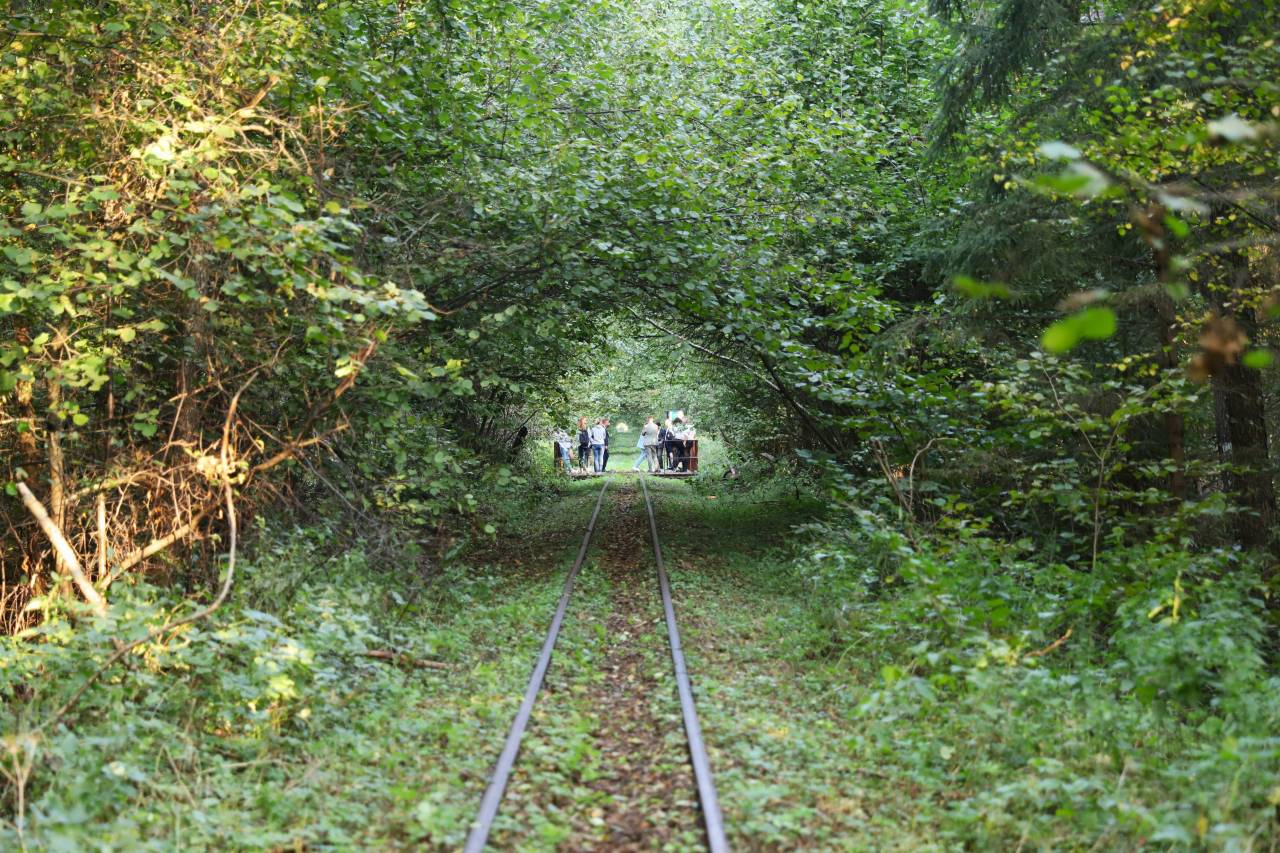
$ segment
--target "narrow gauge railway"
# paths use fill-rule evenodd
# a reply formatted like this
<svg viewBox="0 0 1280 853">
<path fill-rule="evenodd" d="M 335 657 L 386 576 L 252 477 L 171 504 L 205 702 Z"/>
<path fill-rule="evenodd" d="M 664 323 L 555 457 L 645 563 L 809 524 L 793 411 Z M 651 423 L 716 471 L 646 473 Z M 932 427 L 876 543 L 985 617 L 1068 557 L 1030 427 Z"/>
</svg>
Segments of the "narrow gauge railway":
<svg viewBox="0 0 1280 853">
<path fill-rule="evenodd" d="M 520 745 L 547 672 L 572 594 L 575 581 L 587 555 L 610 481 L 607 477 L 600 490 L 577 555 L 566 577 L 564 587 L 541 650 L 526 688 L 522 702 L 513 721 L 464 846 L 465 853 L 478 853 L 485 848 L 519 752 Z M 681 707 L 689 755 L 703 820 L 707 847 L 713 853 L 722 853 L 728 850 L 718 798 L 696 711 L 691 684 L 684 657 L 651 498 L 644 477 L 640 477 L 653 548 L 657 581 L 665 616 L 670 651 Z"/>
</svg>

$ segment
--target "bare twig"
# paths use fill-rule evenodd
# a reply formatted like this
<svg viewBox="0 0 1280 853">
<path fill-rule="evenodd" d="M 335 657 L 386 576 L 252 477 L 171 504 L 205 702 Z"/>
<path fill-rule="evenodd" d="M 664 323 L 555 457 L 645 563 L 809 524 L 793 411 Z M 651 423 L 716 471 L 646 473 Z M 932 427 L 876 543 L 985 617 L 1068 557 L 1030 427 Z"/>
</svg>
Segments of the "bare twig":
<svg viewBox="0 0 1280 853">
<path fill-rule="evenodd" d="M 781 393 L 782 389 L 768 377 L 759 373 L 748 364 L 710 349 L 674 331 L 663 326 L 654 320 L 644 316 L 629 306 L 627 310 L 636 318 L 644 322 L 668 336 L 675 338 L 694 349 L 714 358 L 735 366 L 745 371 L 777 393 Z"/>
<path fill-rule="evenodd" d="M 231 478 L 227 476 L 229 459 L 228 447 L 233 419 L 241 395 L 253 380 L 253 376 L 238 390 L 232 400 L 224 424 L 221 457 L 223 475 L 223 492 L 228 529 L 228 557 L 227 572 L 222 586 L 218 594 L 210 604 L 197 612 L 160 627 L 148 630 L 145 635 L 129 643 L 121 645 L 104 661 L 102 665 L 83 681 L 76 690 L 58 710 L 33 730 L 39 732 L 55 724 L 71 710 L 91 685 L 116 663 L 138 647 L 178 628 L 205 619 L 221 607 L 230 592 L 235 571 L 238 532 Z"/>
<path fill-rule="evenodd" d="M 933 445 L 940 440 L 945 440 L 945 438 L 939 438 L 935 437 L 930 439 L 914 456 L 908 468 L 908 481 L 907 492 L 912 505 L 914 505 L 914 473 L 917 464 Z"/>
<path fill-rule="evenodd" d="M 441 670 L 449 670 L 453 668 L 450 664 L 443 662 L 414 657 L 406 652 L 386 649 L 375 649 L 357 653 L 361 656 L 379 660 L 391 661 L 403 665 L 421 668 L 427 668 Z"/>
<path fill-rule="evenodd" d="M 98 566 L 98 574 L 99 580 L 107 575 L 107 530 L 105 496 L 102 492 L 98 492 L 96 502 L 97 544 Z"/>
<path fill-rule="evenodd" d="M 1065 633 L 1059 638 L 1044 648 L 1023 655 L 1024 658 L 1036 658 L 1041 657 L 1050 653 L 1061 647 L 1073 634 L 1073 627 L 1069 627 Z"/>
</svg>

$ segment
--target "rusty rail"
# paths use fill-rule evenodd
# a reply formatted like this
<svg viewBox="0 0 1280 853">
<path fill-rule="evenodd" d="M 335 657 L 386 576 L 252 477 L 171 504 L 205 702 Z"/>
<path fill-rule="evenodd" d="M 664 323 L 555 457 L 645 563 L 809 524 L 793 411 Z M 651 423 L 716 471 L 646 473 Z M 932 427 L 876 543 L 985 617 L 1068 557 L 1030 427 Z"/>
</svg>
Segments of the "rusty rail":
<svg viewBox="0 0 1280 853">
<path fill-rule="evenodd" d="M 551 661 L 551 656 L 565 616 L 575 580 L 586 557 L 609 482 L 607 478 L 601 489 L 576 558 L 566 578 L 563 590 L 540 654 L 528 683 L 521 706 L 513 722 L 464 846 L 465 853 L 480 853 L 485 847 L 518 755 L 520 744 Z M 727 853 L 728 849 L 723 826 L 723 820 L 697 713 L 676 621 L 669 580 L 664 563 L 655 517 L 645 478 L 641 476 L 641 483 L 654 551 L 655 564 L 667 627 L 668 636 L 691 762 L 705 828 L 707 845 L 711 853 Z"/>
<path fill-rule="evenodd" d="M 609 483 L 606 479 L 600 490 L 593 512 L 576 558 L 567 575 L 561 596 L 546 638 L 527 686 L 522 703 L 513 722 L 483 798 L 477 818 L 473 823 L 464 847 L 465 853 L 478 853 L 484 849 L 516 760 L 521 741 L 548 668 L 573 589 L 573 584 L 585 559 Z"/>
<path fill-rule="evenodd" d="M 656 521 L 645 478 L 641 477 L 641 481 L 652 538 L 656 567 L 668 632 L 668 638 L 682 711 L 689 751 L 702 812 L 708 847 L 711 853 L 724 853 L 728 850 L 718 798 L 697 714 L 676 620 L 669 581 L 663 558 Z"/>
</svg>

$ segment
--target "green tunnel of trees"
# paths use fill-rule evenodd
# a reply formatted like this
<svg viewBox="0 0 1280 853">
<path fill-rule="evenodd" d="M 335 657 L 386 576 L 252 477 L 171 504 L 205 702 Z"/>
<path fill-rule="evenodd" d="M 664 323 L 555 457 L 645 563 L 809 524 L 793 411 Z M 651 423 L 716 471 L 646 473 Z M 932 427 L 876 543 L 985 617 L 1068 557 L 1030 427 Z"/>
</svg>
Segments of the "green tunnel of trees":
<svg viewBox="0 0 1280 853">
<path fill-rule="evenodd" d="M 16 496 L 25 477 L 87 566 L 112 576 L 142 567 L 160 548 L 197 539 L 220 510 L 220 482 L 231 479 L 248 503 L 267 495 L 315 442 L 334 448 L 308 464 L 333 465 L 415 524 L 470 511 L 466 495 L 533 412 L 564 410 L 563 380 L 590 368 L 614 321 L 665 332 L 719 372 L 735 398 L 744 452 L 754 436 L 802 450 L 838 480 L 927 461 L 931 487 L 955 501 L 913 506 L 921 521 L 965 507 L 1012 537 L 1050 529 L 1066 560 L 1096 560 L 1096 534 L 1120 523 L 1132 538 L 1167 529 L 1256 549 L 1273 541 L 1269 334 L 1276 282 L 1274 19 L 1271 4 L 1148 7 L 1019 2 L 919 6 L 904 3 L 647 5 L 370 3 L 13 3 L 3 68 L 3 411 L 6 619 L 42 586 L 57 557 Z"/>
</svg>

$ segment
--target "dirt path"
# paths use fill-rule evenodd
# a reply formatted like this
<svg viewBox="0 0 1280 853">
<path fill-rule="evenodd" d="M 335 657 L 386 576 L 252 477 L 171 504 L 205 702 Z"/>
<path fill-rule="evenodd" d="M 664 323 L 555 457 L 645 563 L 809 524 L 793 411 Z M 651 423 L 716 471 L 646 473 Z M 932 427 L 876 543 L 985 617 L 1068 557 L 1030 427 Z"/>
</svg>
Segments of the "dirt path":
<svg viewBox="0 0 1280 853">
<path fill-rule="evenodd" d="M 642 499 L 633 483 L 616 490 L 609 525 L 601 532 L 599 568 L 609 582 L 611 610 L 606 618 L 607 646 L 599 668 L 603 678 L 592 684 L 588 700 L 599 712 L 599 724 L 593 735 L 601 756 L 602 774 L 591 786 L 608 796 L 602 818 L 607 833 L 599 847 L 615 851 L 651 850 L 699 836 L 695 793 L 673 689 L 660 605 Z"/>
</svg>

